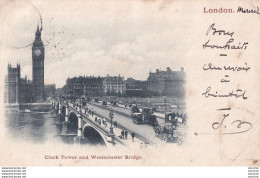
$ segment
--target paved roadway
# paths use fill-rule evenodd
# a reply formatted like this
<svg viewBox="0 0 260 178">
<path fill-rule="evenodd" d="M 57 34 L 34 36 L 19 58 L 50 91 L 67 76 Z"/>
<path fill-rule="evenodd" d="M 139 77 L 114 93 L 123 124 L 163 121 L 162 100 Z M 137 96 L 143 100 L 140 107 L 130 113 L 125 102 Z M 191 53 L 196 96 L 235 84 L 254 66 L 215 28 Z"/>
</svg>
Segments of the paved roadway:
<svg viewBox="0 0 260 178">
<path fill-rule="evenodd" d="M 131 112 L 130 108 L 126 108 L 122 105 L 115 107 L 111 106 L 109 102 L 107 106 L 102 106 L 102 102 L 97 103 L 91 102 L 86 104 L 88 109 L 93 109 L 95 115 L 96 112 L 99 116 L 109 119 L 109 114 L 111 107 L 113 108 L 114 114 L 114 122 L 115 120 L 119 123 L 118 124 L 131 131 L 132 131 L 141 136 L 151 144 L 156 144 L 158 145 L 164 143 L 166 142 L 161 140 L 157 137 L 155 137 L 155 133 L 152 126 L 143 124 L 144 125 L 137 125 L 133 123 L 131 116 Z M 175 136 L 178 136 L 184 138 L 186 133 L 186 129 L 184 125 L 180 124 L 178 124 L 177 129 L 175 132 Z M 165 123 L 164 117 L 164 113 L 155 112 L 155 114 L 159 123 L 160 124 Z"/>
<path fill-rule="evenodd" d="M 113 107 L 114 113 L 114 117 L 113 121 L 117 120 L 115 121 L 119 122 L 117 123 L 128 129 L 147 139 L 151 144 L 156 143 L 156 144 L 164 142 L 159 139 L 160 138 L 155 137 L 155 133 L 152 126 L 148 125 L 138 125 L 134 124 L 130 115 L 131 115 L 131 111 L 127 109 L 125 109 L 118 107 Z M 94 108 L 93 109 L 94 113 L 99 113 L 97 114 L 101 115 L 106 118 L 109 118 L 109 114 L 111 106 L 102 106 L 101 103 L 87 103 L 87 107 L 90 109 Z"/>
</svg>

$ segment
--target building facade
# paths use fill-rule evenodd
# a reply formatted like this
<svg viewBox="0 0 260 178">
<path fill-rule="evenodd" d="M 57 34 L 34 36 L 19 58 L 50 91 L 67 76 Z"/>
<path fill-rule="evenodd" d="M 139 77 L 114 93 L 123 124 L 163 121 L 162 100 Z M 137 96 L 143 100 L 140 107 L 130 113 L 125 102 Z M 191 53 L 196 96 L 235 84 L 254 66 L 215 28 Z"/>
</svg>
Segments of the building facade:
<svg viewBox="0 0 260 178">
<path fill-rule="evenodd" d="M 125 82 L 124 77 L 119 76 L 121 75 L 116 76 L 112 76 L 106 75 L 108 76 L 104 77 L 103 82 L 104 93 L 107 95 L 116 95 L 125 94 L 126 90 L 126 80 Z"/>
<path fill-rule="evenodd" d="M 79 97 L 83 95 L 84 94 L 83 89 L 83 77 L 76 77 L 72 78 L 68 78 L 66 81 L 66 96 L 70 98 Z"/>
<path fill-rule="evenodd" d="M 146 91 L 148 91 L 148 86 L 147 81 L 136 80 L 132 78 L 127 78 L 126 83 L 126 95 L 132 97 L 132 96 L 139 97 L 139 96 L 142 97 L 148 96 L 150 94 Z"/>
<path fill-rule="evenodd" d="M 14 68 L 10 65 L 12 64 L 8 64 L 8 74 L 5 78 L 5 89 L 4 102 L 7 103 L 19 103 L 19 91 L 20 73 L 20 66 L 18 63 L 17 66 L 18 67 Z"/>
<path fill-rule="evenodd" d="M 84 77 L 83 82 L 83 90 L 84 96 L 102 96 L 104 95 L 103 84 L 103 79 L 100 77 L 95 77 L 91 76 L 93 77 Z"/>
<path fill-rule="evenodd" d="M 166 71 L 162 71 L 158 69 L 154 73 L 150 72 L 147 81 L 136 80 L 132 78 L 128 78 L 124 81 L 124 77 L 118 76 L 111 76 L 107 75 L 106 77 L 87 77 L 83 76 L 71 78 L 67 78 L 65 90 L 67 97 L 95 96 L 101 96 L 105 95 L 112 96 L 119 96 L 142 97 L 162 96 L 166 96 L 183 97 L 185 93 L 184 87 L 186 78 L 185 73 L 183 68 L 179 71 L 172 71 L 168 66 Z"/>
<path fill-rule="evenodd" d="M 185 75 L 184 68 L 180 68 L 182 69 L 179 71 L 172 71 L 168 66 L 166 71 L 162 71 L 158 69 L 157 68 L 155 73 L 150 72 L 147 81 L 148 86 L 148 90 L 154 93 L 155 94 L 165 96 L 170 96 L 183 97 L 185 93 L 184 87 L 185 81 Z"/>
<path fill-rule="evenodd" d="M 48 97 L 55 97 L 56 95 L 56 85 L 54 84 L 48 84 L 50 85 L 45 85 L 45 96 Z"/>
<path fill-rule="evenodd" d="M 79 76 L 81 77 L 68 78 L 66 82 L 66 93 L 67 97 L 77 97 L 86 96 L 84 97 L 91 96 L 102 96 L 104 95 L 103 84 L 103 78 L 99 77 L 95 77 L 91 76 L 87 77 Z"/>
<path fill-rule="evenodd" d="M 33 88 L 32 81 L 28 80 L 26 76 L 23 78 L 20 77 L 21 74 L 20 73 L 21 71 L 20 66 L 18 63 L 16 67 L 12 67 L 11 64 L 8 64 L 8 73 L 6 77 L 5 78 L 5 87 L 4 102 L 6 103 L 13 104 L 32 102 L 33 100 Z"/>
</svg>

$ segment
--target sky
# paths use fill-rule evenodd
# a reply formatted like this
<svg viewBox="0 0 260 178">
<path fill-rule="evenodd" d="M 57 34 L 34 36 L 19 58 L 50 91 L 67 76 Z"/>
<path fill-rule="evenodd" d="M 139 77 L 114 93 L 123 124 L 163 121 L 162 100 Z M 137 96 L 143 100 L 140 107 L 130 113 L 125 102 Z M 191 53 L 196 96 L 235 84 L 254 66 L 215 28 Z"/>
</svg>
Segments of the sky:
<svg viewBox="0 0 260 178">
<path fill-rule="evenodd" d="M 32 47 L 30 44 L 34 41 L 36 29 L 38 24 L 42 30 L 42 40 L 45 46 L 45 84 L 56 84 L 57 88 L 65 85 L 67 77 L 84 76 L 105 76 L 108 74 L 114 76 L 122 75 L 126 78 L 132 77 L 138 80 L 146 80 L 150 70 L 153 72 L 157 69 L 166 70 L 166 67 L 170 67 L 174 70 L 179 71 L 181 67 L 185 67 L 185 54 L 183 54 L 184 49 L 190 42 L 184 39 L 186 35 L 182 29 L 189 28 L 189 19 L 180 21 L 179 16 L 175 13 L 180 11 L 181 7 L 176 7 L 172 1 L 122 1 L 118 0 L 114 1 L 82 1 L 78 0 L 72 1 L 24 1 L 19 1 L 15 0 L 3 5 L 5 8 L 1 15 L 5 14 L 3 22 L 5 29 L 1 31 L 1 57 L 6 67 L 8 62 L 15 66 L 18 60 L 21 66 L 21 73 L 23 78 L 26 74 L 29 79 L 32 79 Z"/>
</svg>

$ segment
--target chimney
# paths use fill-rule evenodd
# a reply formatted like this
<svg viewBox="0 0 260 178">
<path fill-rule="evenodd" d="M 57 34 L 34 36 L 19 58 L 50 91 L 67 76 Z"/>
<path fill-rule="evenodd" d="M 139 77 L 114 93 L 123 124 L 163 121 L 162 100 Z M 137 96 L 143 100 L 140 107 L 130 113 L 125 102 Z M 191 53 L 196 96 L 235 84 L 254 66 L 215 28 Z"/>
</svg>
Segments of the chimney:
<svg viewBox="0 0 260 178">
<path fill-rule="evenodd" d="M 167 67 L 167 73 L 170 73 L 171 71 L 170 67 Z"/>
<path fill-rule="evenodd" d="M 184 67 L 181 67 L 181 72 L 184 72 Z"/>
<path fill-rule="evenodd" d="M 156 69 L 156 74 L 159 74 L 159 69 Z"/>
</svg>

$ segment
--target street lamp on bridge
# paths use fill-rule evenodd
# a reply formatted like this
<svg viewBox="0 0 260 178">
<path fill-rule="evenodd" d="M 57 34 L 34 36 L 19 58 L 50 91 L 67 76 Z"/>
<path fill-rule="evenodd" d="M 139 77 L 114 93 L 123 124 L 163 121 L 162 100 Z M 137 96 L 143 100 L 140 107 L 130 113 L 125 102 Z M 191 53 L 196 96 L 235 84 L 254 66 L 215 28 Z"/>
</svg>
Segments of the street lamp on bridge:
<svg viewBox="0 0 260 178">
<path fill-rule="evenodd" d="M 113 129 L 112 122 L 114 115 L 112 108 L 110 110 L 109 116 L 111 120 L 111 122 L 110 133 L 113 134 Z"/>
</svg>

